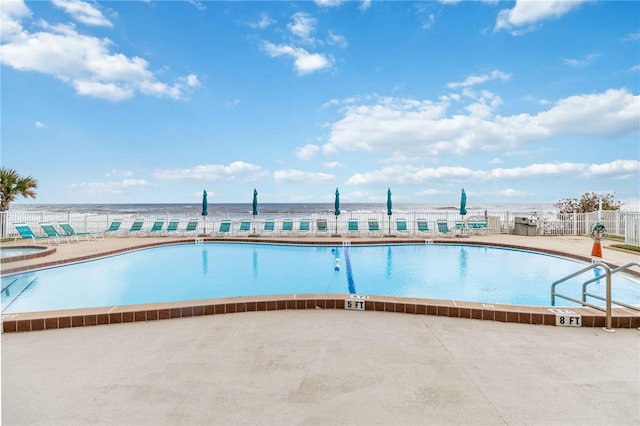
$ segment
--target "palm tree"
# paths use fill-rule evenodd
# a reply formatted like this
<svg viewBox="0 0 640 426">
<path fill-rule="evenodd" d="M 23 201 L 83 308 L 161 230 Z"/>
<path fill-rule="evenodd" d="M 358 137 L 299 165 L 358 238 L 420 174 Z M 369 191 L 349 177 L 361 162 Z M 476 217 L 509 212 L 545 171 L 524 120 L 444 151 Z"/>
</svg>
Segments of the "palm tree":
<svg viewBox="0 0 640 426">
<path fill-rule="evenodd" d="M 35 198 L 36 195 L 35 190 L 38 184 L 36 179 L 30 176 L 25 177 L 21 177 L 15 170 L 2 167 L 0 170 L 0 212 L 7 211 L 11 202 L 13 202 L 17 196 Z"/>
</svg>

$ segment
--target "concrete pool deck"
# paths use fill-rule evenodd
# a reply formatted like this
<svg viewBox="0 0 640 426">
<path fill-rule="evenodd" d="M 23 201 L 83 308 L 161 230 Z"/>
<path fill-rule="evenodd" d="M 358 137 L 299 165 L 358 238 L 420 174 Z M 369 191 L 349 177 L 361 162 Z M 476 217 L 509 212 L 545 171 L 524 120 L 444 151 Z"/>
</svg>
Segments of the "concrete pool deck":
<svg viewBox="0 0 640 426">
<path fill-rule="evenodd" d="M 73 327 L 53 330 L 2 334 L 2 424 L 445 424 L 640 424 L 640 338 L 636 328 L 618 329 L 613 334 L 596 327 L 554 327 L 466 319 L 432 315 L 395 315 L 387 312 L 308 309 L 190 317 L 167 321 L 130 322 L 101 327 Z M 478 241 L 551 250 L 589 257 L 592 240 L 580 237 L 524 237 L 494 235 L 465 238 L 466 244 Z M 73 258 L 95 255 L 164 239 L 112 238 L 84 243 L 58 246 L 46 261 L 63 262 Z M 617 265 L 639 260 L 635 254 L 610 250 L 604 242 L 604 260 Z M 42 264 L 43 258 L 1 265 L 3 269 L 25 263 Z M 317 242 L 337 242 L 328 238 Z"/>
</svg>

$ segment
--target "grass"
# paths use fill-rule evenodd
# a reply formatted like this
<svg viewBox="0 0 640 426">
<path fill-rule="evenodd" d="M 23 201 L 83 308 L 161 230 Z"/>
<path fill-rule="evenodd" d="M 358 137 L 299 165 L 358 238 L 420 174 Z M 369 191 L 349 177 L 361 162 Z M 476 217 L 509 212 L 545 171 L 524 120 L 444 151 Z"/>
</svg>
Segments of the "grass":
<svg viewBox="0 0 640 426">
<path fill-rule="evenodd" d="M 611 247 L 627 250 L 640 253 L 640 246 L 629 245 L 623 244 L 612 244 Z"/>
</svg>

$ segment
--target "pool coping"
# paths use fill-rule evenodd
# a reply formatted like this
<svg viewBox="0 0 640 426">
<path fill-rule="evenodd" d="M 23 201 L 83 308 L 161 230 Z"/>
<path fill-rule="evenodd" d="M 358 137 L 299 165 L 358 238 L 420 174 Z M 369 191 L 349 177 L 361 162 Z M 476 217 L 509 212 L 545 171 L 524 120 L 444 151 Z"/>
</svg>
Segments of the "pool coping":
<svg viewBox="0 0 640 426">
<path fill-rule="evenodd" d="M 36 248 L 41 250 L 26 254 L 14 256 L 0 258 L 0 264 L 4 264 L 9 263 L 27 260 L 36 259 L 40 257 L 44 257 L 54 253 L 58 250 L 54 247 L 32 245 L 26 246 L 19 245 L 15 246 L 11 246 L 10 248 L 15 249 L 24 249 L 28 248 L 31 249 Z"/>
<path fill-rule="evenodd" d="M 356 311 L 377 311 L 421 315 L 432 315 L 528 324 L 556 325 L 559 316 L 579 316 L 581 327 L 605 327 L 606 316 L 604 312 L 590 307 L 555 307 L 500 304 L 432 299 L 366 295 L 334 294 L 292 294 L 287 295 L 256 296 L 206 299 L 176 302 L 49 311 L 44 311 L 1 315 L 2 327 L 0 332 L 18 332 L 147 321 L 244 312 L 301 309 L 345 309 L 346 301 L 364 301 L 363 308 Z M 591 258 L 555 250 L 534 248 L 512 244 L 455 239 L 435 240 L 394 238 L 393 240 L 373 240 L 349 241 L 350 245 L 446 244 L 473 245 L 522 250 L 552 255 L 590 262 Z M 13 268 L 3 268 L 2 275 L 6 275 L 87 261 L 159 246 L 194 243 L 194 238 L 183 238 L 174 240 L 145 243 L 89 255 Z M 289 239 L 214 237 L 200 237 L 197 242 L 225 242 L 329 246 L 342 244 L 342 240 L 330 241 Z M 612 328 L 640 328 L 640 314 L 630 309 L 615 307 L 612 313 Z M 640 276 L 640 272 L 629 270 L 629 275 Z M 620 266 L 606 262 L 611 269 Z"/>
</svg>

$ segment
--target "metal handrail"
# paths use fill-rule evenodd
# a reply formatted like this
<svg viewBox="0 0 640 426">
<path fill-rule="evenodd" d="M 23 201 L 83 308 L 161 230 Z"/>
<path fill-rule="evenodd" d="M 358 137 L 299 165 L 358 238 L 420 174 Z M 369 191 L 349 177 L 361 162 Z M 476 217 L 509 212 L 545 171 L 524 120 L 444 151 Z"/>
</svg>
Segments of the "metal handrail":
<svg viewBox="0 0 640 426">
<path fill-rule="evenodd" d="M 602 309 L 586 302 L 578 300 L 562 294 L 556 293 L 555 289 L 558 284 L 580 275 L 591 270 L 599 267 L 604 269 L 606 277 L 606 302 L 606 325 L 604 329 L 607 331 L 612 331 L 611 304 L 611 269 L 605 264 L 601 262 L 596 262 L 580 270 L 552 283 L 551 288 L 551 305 L 555 307 L 555 298 L 558 297 L 586 306 L 593 307 L 597 309 Z"/>
<path fill-rule="evenodd" d="M 599 295 L 587 292 L 587 286 L 592 283 L 599 280 L 601 277 L 594 277 L 584 282 L 582 288 L 582 299 L 585 304 L 587 296 L 597 299 L 602 300 L 607 300 Z M 630 262 L 626 264 L 611 270 L 611 275 L 612 275 L 618 272 L 623 271 L 633 266 L 640 267 L 640 263 L 636 262 Z M 640 311 L 638 307 L 620 302 L 612 300 L 611 303 L 630 309 L 637 311 Z"/>
</svg>

